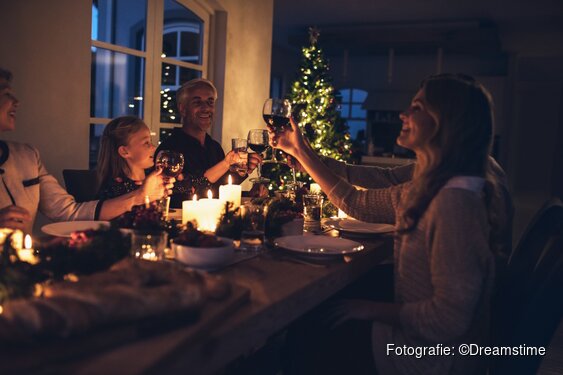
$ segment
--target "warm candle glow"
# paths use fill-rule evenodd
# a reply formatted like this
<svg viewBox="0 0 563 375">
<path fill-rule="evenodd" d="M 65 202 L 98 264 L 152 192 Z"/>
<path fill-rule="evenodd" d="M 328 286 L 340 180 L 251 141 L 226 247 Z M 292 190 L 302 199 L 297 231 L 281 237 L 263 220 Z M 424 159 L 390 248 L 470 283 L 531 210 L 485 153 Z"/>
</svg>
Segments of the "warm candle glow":
<svg viewBox="0 0 563 375">
<path fill-rule="evenodd" d="M 232 177 L 229 173 L 228 180 L 228 185 L 232 185 Z"/>
<path fill-rule="evenodd" d="M 24 242 L 24 248 L 27 249 L 31 249 L 32 247 L 32 240 L 30 235 L 28 233 L 25 237 Z"/>
<path fill-rule="evenodd" d="M 208 199 L 212 199 L 212 191 L 210 190 L 209 189 L 207 195 Z"/>
<path fill-rule="evenodd" d="M 197 194 L 194 194 L 192 199 L 194 202 L 197 201 Z"/>
<path fill-rule="evenodd" d="M 228 177 L 228 185 L 221 185 L 219 188 L 219 199 L 223 202 L 232 202 L 232 209 L 236 209 L 240 207 L 241 201 L 242 190 L 241 186 L 232 183 L 232 177 L 230 174 Z"/>
<path fill-rule="evenodd" d="M 148 195 L 145 195 L 144 201 L 145 203 L 146 208 L 149 208 L 150 204 L 150 199 Z"/>
</svg>

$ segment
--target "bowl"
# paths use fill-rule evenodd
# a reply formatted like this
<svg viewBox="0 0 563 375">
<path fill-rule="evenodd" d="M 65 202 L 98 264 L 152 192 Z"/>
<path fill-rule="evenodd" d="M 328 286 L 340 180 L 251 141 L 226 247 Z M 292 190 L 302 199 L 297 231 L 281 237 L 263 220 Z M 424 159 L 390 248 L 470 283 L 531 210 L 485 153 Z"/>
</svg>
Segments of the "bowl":
<svg viewBox="0 0 563 375">
<path fill-rule="evenodd" d="M 175 255 L 176 260 L 191 267 L 207 269 L 211 269 L 223 266 L 229 263 L 234 258 L 234 249 L 233 240 L 228 238 L 218 237 L 224 244 L 224 246 L 218 247 L 196 247 L 177 244 L 172 239 L 171 244 L 172 251 Z"/>
</svg>

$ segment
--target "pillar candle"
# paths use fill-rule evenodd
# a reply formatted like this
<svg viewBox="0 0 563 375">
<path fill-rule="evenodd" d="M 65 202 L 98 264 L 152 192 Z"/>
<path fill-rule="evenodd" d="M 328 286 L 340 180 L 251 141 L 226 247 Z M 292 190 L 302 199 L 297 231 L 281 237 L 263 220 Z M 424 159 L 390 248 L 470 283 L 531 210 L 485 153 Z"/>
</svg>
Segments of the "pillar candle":
<svg viewBox="0 0 563 375">
<path fill-rule="evenodd" d="M 221 185 L 219 188 L 219 199 L 223 202 L 229 201 L 233 203 L 232 209 L 237 209 L 241 204 L 241 197 L 242 191 L 240 185 L 232 184 L 232 178 L 229 174 L 228 181 L 228 185 Z"/>
<path fill-rule="evenodd" d="M 211 190 L 208 190 L 208 199 L 201 199 L 197 202 L 199 203 L 199 208 L 196 219 L 198 223 L 198 229 L 202 231 L 208 231 L 213 232 L 216 230 L 217 224 L 220 219 L 221 215 L 223 211 L 223 202 L 219 199 L 213 199 Z"/>
<path fill-rule="evenodd" d="M 182 202 L 182 224 L 186 225 L 185 224 L 190 221 L 197 220 L 197 215 L 199 207 L 198 203 L 197 196 L 195 193 L 192 200 L 187 200 Z"/>
</svg>

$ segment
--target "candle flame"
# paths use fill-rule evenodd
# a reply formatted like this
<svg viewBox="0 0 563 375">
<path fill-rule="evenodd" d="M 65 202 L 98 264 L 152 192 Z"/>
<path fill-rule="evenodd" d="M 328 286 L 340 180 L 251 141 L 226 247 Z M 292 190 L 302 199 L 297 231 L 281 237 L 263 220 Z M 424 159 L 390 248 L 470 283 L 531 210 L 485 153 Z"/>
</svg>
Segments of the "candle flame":
<svg viewBox="0 0 563 375">
<path fill-rule="evenodd" d="M 192 199 L 193 201 L 197 201 L 197 194 L 194 194 Z"/>
<path fill-rule="evenodd" d="M 232 177 L 229 173 L 228 180 L 228 185 L 232 185 Z"/>
<path fill-rule="evenodd" d="M 28 233 L 25 237 L 24 242 L 24 248 L 27 249 L 31 249 L 32 247 L 32 240 L 30 235 Z"/>
<path fill-rule="evenodd" d="M 145 200 L 144 198 L 146 208 L 149 208 L 150 204 L 150 199 L 148 195 L 145 195 Z"/>
<path fill-rule="evenodd" d="M 212 199 L 212 191 L 210 190 L 209 189 L 207 195 L 208 199 Z"/>
</svg>

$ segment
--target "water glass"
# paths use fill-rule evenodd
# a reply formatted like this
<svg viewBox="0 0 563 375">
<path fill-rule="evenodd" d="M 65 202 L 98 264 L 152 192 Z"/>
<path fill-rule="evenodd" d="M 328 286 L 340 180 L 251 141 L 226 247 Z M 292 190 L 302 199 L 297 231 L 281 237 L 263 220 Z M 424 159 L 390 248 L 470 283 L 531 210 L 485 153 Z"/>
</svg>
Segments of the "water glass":
<svg viewBox="0 0 563 375">
<path fill-rule="evenodd" d="M 152 261 L 156 261 L 164 259 L 166 244 L 167 246 L 168 232 L 144 233 L 134 231 L 131 236 L 131 252 L 133 257 Z"/>
<path fill-rule="evenodd" d="M 323 196 L 318 194 L 308 194 L 303 196 L 303 206 L 304 210 L 303 214 L 304 218 L 304 226 L 303 228 L 304 232 L 320 233 L 321 229 L 321 216 L 323 200 Z"/>
<path fill-rule="evenodd" d="M 247 150 L 248 144 L 248 140 L 244 138 L 232 138 L 232 151 L 236 152 L 238 157 L 238 161 L 230 166 L 229 169 L 231 172 L 235 172 L 242 176 L 246 174 L 247 172 L 248 151 Z"/>
<path fill-rule="evenodd" d="M 265 231 L 265 226 L 266 210 L 264 205 L 250 202 L 246 202 L 242 207 L 242 215 L 244 226 L 241 234 L 240 249 L 244 251 L 260 251 L 264 249 Z"/>
</svg>

